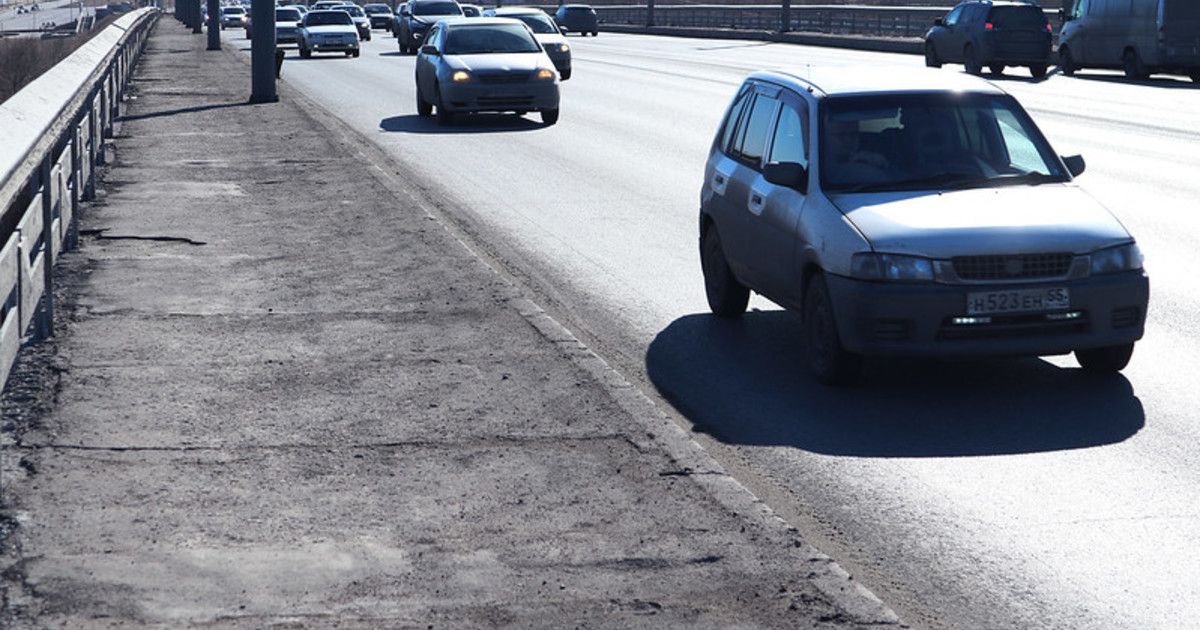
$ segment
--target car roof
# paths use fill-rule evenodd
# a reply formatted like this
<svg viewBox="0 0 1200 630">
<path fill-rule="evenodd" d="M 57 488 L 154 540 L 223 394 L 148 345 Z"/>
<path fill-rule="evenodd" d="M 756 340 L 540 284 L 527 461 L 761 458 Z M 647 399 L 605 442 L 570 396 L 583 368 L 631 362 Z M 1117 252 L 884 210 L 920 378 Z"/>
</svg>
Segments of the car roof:
<svg viewBox="0 0 1200 630">
<path fill-rule="evenodd" d="M 753 73 L 749 78 L 768 81 L 788 87 L 796 91 L 811 91 L 821 96 L 837 96 L 865 94 L 931 92 L 949 91 L 994 94 L 1006 94 L 1003 90 L 982 79 L 968 75 L 924 68 L 899 69 L 890 67 L 884 70 L 869 67 L 832 66 L 812 66 L 795 69 L 779 69 Z"/>
<path fill-rule="evenodd" d="M 476 26 L 499 25 L 516 24 L 524 26 L 524 23 L 516 19 L 499 17 L 486 17 L 468 18 L 460 16 L 452 16 L 441 21 L 447 23 L 448 26 L 463 25 Z"/>
<path fill-rule="evenodd" d="M 494 16 L 516 15 L 521 15 L 536 14 L 545 16 L 546 14 L 543 10 L 532 7 L 505 7 L 493 9 Z"/>
</svg>

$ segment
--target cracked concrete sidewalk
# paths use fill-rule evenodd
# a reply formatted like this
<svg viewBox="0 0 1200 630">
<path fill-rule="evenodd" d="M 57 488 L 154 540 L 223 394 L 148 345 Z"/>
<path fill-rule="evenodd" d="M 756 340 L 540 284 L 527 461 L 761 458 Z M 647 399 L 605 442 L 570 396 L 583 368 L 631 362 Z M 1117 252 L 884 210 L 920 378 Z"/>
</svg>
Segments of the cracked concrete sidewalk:
<svg viewBox="0 0 1200 630">
<path fill-rule="evenodd" d="M 136 72 L 101 200 L 81 212 L 81 245 L 60 262 L 58 338 L 25 351 L 4 394 L 1 624 L 7 627 L 174 626 L 496 627 L 505 626 L 847 627 L 900 624 L 891 612 L 724 475 L 691 475 L 705 455 L 648 403 L 421 208 L 378 184 L 355 155 L 355 137 L 333 133 L 284 89 L 282 103 L 245 106 L 249 69 L 230 51 L 205 53 L 203 38 L 164 18 Z"/>
</svg>

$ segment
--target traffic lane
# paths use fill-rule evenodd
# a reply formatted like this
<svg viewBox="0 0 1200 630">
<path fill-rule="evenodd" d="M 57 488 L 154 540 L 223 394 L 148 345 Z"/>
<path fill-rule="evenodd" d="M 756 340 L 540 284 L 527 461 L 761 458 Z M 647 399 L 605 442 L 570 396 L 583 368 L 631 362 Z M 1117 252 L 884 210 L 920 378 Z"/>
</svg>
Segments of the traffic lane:
<svg viewBox="0 0 1200 630">
<path fill-rule="evenodd" d="M 675 320 L 704 312 L 695 248 L 695 203 L 702 161 L 717 120 L 742 70 L 717 68 L 702 79 L 674 78 L 662 67 L 640 68 L 617 53 L 593 56 L 574 40 L 578 68 L 595 66 L 564 84 L 564 118 L 552 131 L 500 128 L 488 134 L 442 134 L 431 124 L 424 133 L 385 135 L 377 128 L 380 112 L 411 108 L 411 58 L 365 57 L 346 61 L 358 80 L 339 83 L 332 64 L 310 80 L 308 91 L 383 143 L 405 164 L 438 164 L 421 172 L 423 184 L 440 198 L 464 201 L 446 207 L 488 226 L 478 232 L 491 239 L 517 241 L 535 284 L 552 285 L 574 319 L 593 331 L 605 331 L 604 320 L 634 332 L 630 354 L 643 350 Z M 1156 573 L 1133 562 L 1118 579 L 1094 570 L 1090 555 L 1058 557 L 1052 534 L 1006 540 L 1003 532 L 1029 532 L 1043 525 L 1028 485 L 1011 487 L 1009 469 L 987 464 L 1000 461 L 1036 480 L 1052 480 L 1064 514 L 1113 514 L 1111 504 L 1092 497 L 1096 475 L 1114 457 L 1127 471 L 1161 470 L 1175 482 L 1177 505 L 1195 504 L 1188 492 L 1196 480 L 1170 463 L 1187 463 L 1192 451 L 1173 445 L 1195 443 L 1194 426 L 1180 411 L 1188 406 L 1169 394 L 1174 382 L 1154 363 L 1140 363 L 1145 343 L 1130 372 L 1131 396 L 1100 400 L 1123 413 L 1089 431 L 1083 413 L 1031 446 L 1029 434 L 1038 435 L 1036 423 L 1017 424 L 1007 441 L 1017 453 L 984 457 L 970 451 L 951 458 L 952 450 L 990 443 L 1012 418 L 988 416 L 959 439 L 944 442 L 942 452 L 918 458 L 820 453 L 793 442 L 739 445 L 732 438 L 718 454 L 738 459 L 791 493 L 823 522 L 805 534 L 846 550 L 876 591 L 903 601 L 915 618 L 952 620 L 951 625 L 1103 625 L 1132 610 L 1134 620 L 1155 622 L 1155 611 L 1170 610 L 1164 598 L 1144 597 L 1149 585 L 1188 575 L 1194 563 L 1185 556 Z M 777 406 L 803 410 L 790 416 L 764 415 L 765 432 L 808 422 L 808 406 L 839 408 L 835 393 L 809 388 L 798 364 L 795 329 L 777 335 L 751 355 L 777 358 L 792 370 L 768 370 L 781 380 L 762 380 L 769 391 L 713 388 L 726 400 L 770 401 L 770 393 L 796 388 L 806 396 Z M 979 362 L 975 371 L 993 375 L 983 390 L 1003 393 L 987 400 L 995 406 L 1047 374 L 1077 374 L 1052 365 L 1072 365 L 1070 358 L 1016 364 Z M 1122 544 L 1126 556 L 1143 561 L 1156 552 L 1155 542 L 1140 536 L 1125 541 L 1060 525 L 1061 536 L 1093 549 Z M 1160 513 L 1150 494 L 1120 476 L 1118 491 L 1129 511 L 1149 523 Z M 918 414 L 925 399 L 939 394 L 927 369 L 914 397 L 895 399 L 895 418 Z M 611 262 L 631 252 L 658 252 L 623 271 Z M 926 433 L 952 430 L 957 419 L 928 415 Z M 1136 413 L 1143 388 L 1162 396 L 1144 408 L 1140 427 Z M 746 367 L 725 357 L 707 357 L 710 362 L 736 373 Z M 993 374 L 1021 374 L 1034 365 L 1027 380 L 996 380 Z M 958 483 L 964 499 L 947 501 L 943 496 Z M 871 398 L 886 401 L 887 389 L 876 383 Z M 621 203 L 594 203 L 597 190 Z M 593 184 L 607 180 L 619 191 L 613 195 Z M 1195 364 L 1186 357 L 1166 356 L 1176 365 Z M 546 196 L 546 182 L 554 183 L 557 194 Z M 1002 511 L 992 505 L 1015 505 L 1023 509 Z M 1056 419 L 1036 415 L 1053 429 Z M 1152 325 L 1152 339 L 1167 338 Z M 1164 589 L 1163 597 L 1179 596 L 1178 590 Z M 1108 600 L 1088 594 L 1115 592 Z M 1181 532 L 1195 526 L 1184 517 Z M 1058 563 L 1050 571 L 1042 556 Z M 887 416 L 873 422 L 886 428 Z"/>
</svg>

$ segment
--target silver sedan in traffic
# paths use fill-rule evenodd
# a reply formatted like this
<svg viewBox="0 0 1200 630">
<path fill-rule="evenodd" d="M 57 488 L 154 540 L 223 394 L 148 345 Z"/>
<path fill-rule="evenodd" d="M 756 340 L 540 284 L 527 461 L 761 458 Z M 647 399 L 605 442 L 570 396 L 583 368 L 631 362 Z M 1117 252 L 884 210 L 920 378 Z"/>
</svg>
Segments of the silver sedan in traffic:
<svg viewBox="0 0 1200 630">
<path fill-rule="evenodd" d="M 559 79 L 553 63 L 528 27 L 520 20 L 500 18 L 456 18 L 438 22 L 429 32 L 417 58 L 415 74 L 417 91 L 417 108 L 420 116 L 430 116 L 436 107 L 438 124 L 449 124 L 457 113 L 492 112 L 516 112 L 522 115 L 531 111 L 539 111 L 546 126 L 556 124 L 559 114 Z"/>
</svg>

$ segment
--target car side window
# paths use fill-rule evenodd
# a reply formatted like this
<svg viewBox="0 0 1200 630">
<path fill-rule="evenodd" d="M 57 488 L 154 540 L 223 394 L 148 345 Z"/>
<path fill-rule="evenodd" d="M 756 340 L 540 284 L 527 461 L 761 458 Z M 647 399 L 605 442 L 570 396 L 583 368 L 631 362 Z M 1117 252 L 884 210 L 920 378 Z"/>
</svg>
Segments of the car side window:
<svg viewBox="0 0 1200 630">
<path fill-rule="evenodd" d="M 798 108 L 789 103 L 784 103 L 781 109 L 772 142 L 768 162 L 793 162 L 808 167 L 808 121 L 807 108 Z"/>
<path fill-rule="evenodd" d="M 751 100 L 753 93 L 753 89 L 744 89 L 742 93 L 730 108 L 728 116 L 724 124 L 721 137 L 720 150 L 727 154 L 732 152 L 731 142 L 734 137 L 735 130 L 739 127 L 739 121 L 747 103 Z"/>
<path fill-rule="evenodd" d="M 775 117 L 779 104 L 778 100 L 760 94 L 755 98 L 749 115 L 745 117 L 745 130 L 738 145 L 737 158 L 750 166 L 757 168 L 761 166 L 768 138 L 772 130 Z"/>
<path fill-rule="evenodd" d="M 964 6 L 958 6 L 951 11 L 946 17 L 943 22 L 945 26 L 953 26 L 957 24 L 963 12 Z"/>
</svg>

